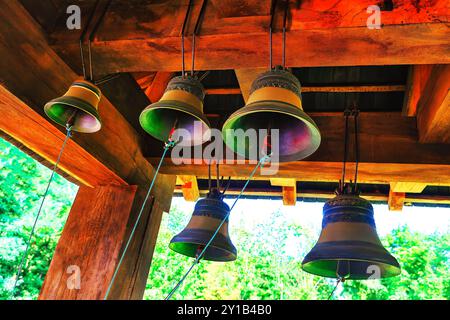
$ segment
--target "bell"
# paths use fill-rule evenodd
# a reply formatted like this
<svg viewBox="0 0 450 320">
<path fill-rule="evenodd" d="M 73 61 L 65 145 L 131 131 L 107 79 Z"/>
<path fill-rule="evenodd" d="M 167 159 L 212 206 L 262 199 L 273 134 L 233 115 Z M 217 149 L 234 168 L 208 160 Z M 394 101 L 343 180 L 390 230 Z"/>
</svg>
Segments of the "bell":
<svg viewBox="0 0 450 320">
<path fill-rule="evenodd" d="M 320 144 L 321 138 L 319 130 L 313 120 L 302 110 L 301 87 L 297 78 L 290 72 L 280 67 L 278 67 L 258 76 L 252 85 L 249 98 L 246 105 L 231 115 L 224 124 L 222 131 L 225 143 L 236 153 L 247 158 L 252 154 L 258 154 L 251 148 L 257 148 L 256 143 L 251 143 L 246 139 L 236 139 L 232 131 L 240 128 L 244 131 L 251 129 L 262 130 L 279 129 L 279 152 L 278 157 L 280 162 L 300 160 L 314 153 Z"/>
<path fill-rule="evenodd" d="M 68 125 L 72 126 L 71 130 L 84 133 L 91 133 L 99 131 L 101 127 L 101 120 L 98 111 L 98 106 L 101 96 L 101 92 L 99 88 L 88 81 L 80 80 L 74 82 L 64 96 L 52 100 L 44 106 L 44 111 L 49 118 L 58 124 L 65 127 Z"/>
<path fill-rule="evenodd" d="M 205 198 L 198 201 L 195 206 L 194 212 L 190 221 L 184 230 L 173 238 L 170 243 L 169 248 L 179 253 L 187 256 L 196 258 L 203 250 L 210 240 L 222 221 L 229 213 L 230 209 L 226 203 L 224 203 L 216 189 L 213 189 L 211 193 Z M 217 261 L 232 261 L 236 259 L 237 251 L 235 247 L 232 243 L 228 231 L 228 217 L 212 242 L 206 250 L 202 258 L 206 260 Z"/>
<path fill-rule="evenodd" d="M 334 278 L 340 278 L 360 280 L 364 279 L 385 278 L 399 275 L 401 270 L 397 261 L 383 246 L 377 234 L 374 219 L 373 207 L 370 202 L 354 194 L 342 194 L 326 202 L 323 211 L 322 231 L 317 243 L 302 261 L 302 269 L 306 272 L 325 277 Z"/>
<path fill-rule="evenodd" d="M 189 134 L 190 138 L 182 137 L 184 138 L 177 143 L 181 146 L 192 146 L 202 144 L 210 138 L 207 135 L 210 126 L 209 122 L 203 113 L 203 101 L 205 96 L 205 92 L 201 83 L 198 79 L 188 76 L 184 78 L 181 76 L 171 79 L 160 101 L 150 105 L 143 110 L 139 118 L 142 128 L 153 137 L 161 141 L 167 141 L 175 125 L 175 129 L 185 129 Z"/>
</svg>

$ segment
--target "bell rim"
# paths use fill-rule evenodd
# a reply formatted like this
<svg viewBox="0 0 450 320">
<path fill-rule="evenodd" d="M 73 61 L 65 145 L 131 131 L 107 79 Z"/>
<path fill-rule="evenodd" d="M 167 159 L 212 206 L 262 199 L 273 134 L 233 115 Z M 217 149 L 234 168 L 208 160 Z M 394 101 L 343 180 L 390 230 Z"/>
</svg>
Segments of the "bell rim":
<svg viewBox="0 0 450 320">
<path fill-rule="evenodd" d="M 221 260 L 207 258 L 206 256 L 203 256 L 202 259 L 210 261 L 223 262 L 235 261 L 237 258 L 237 250 L 235 246 L 231 243 L 231 250 L 225 249 L 226 248 L 216 246 L 212 243 L 208 246 L 210 247 L 230 254 L 230 258 L 221 259 Z M 175 239 L 181 234 L 176 234 L 172 239 L 169 244 L 169 248 L 175 252 L 176 252 L 183 255 L 195 258 L 196 257 L 192 255 L 188 255 L 180 250 L 176 248 L 176 244 L 180 244 L 180 243 L 196 245 L 200 246 L 205 244 L 192 241 L 186 242 L 188 241 L 179 241 L 178 243 Z"/>
<path fill-rule="evenodd" d="M 233 128 L 229 128 L 231 122 L 239 116 L 244 116 L 256 113 L 272 112 L 281 113 L 295 118 L 303 122 L 308 128 L 311 133 L 311 143 L 309 147 L 300 152 L 285 156 L 279 156 L 279 162 L 297 161 L 305 158 L 313 154 L 320 147 L 321 141 L 321 136 L 320 131 L 317 125 L 311 117 L 307 113 L 295 106 L 287 103 L 275 100 L 265 100 L 263 101 L 254 102 L 239 109 L 229 116 L 222 127 L 222 132 L 223 140 L 227 146 L 236 153 L 237 153 L 227 142 L 224 131 Z M 278 104 L 284 107 L 291 108 L 292 112 L 277 110 L 271 106 L 265 110 L 250 110 L 258 107 L 261 105 L 267 105 L 267 103 Z"/>
<path fill-rule="evenodd" d="M 198 120 L 202 122 L 203 125 L 207 127 L 207 129 L 211 129 L 211 125 L 210 125 L 209 121 L 204 114 L 191 106 L 183 103 L 179 101 L 171 100 L 166 100 L 162 101 L 159 101 L 148 106 L 142 111 L 139 117 L 139 121 L 142 128 L 150 135 L 160 141 L 162 141 L 153 134 L 146 129 L 143 125 L 143 119 L 149 112 L 160 109 L 166 109 L 179 111 L 186 114 L 192 116 Z M 201 145 L 207 141 L 207 140 L 202 139 Z M 199 144 L 189 144 L 194 146 Z M 188 111 L 187 108 L 193 109 Z M 179 144 L 182 146 L 184 144 Z M 194 112 L 191 111 L 194 110 Z"/>
<path fill-rule="evenodd" d="M 70 130 L 83 133 L 92 133 L 97 132 L 102 128 L 102 122 L 100 116 L 96 108 L 89 104 L 88 104 L 82 100 L 75 97 L 67 97 L 63 96 L 58 98 L 57 98 L 50 101 L 45 104 L 44 109 L 45 114 L 53 121 L 58 124 L 64 127 L 67 125 L 60 122 L 49 113 L 49 109 L 56 104 L 60 103 L 75 108 L 84 112 L 88 114 L 93 117 L 97 121 L 97 125 L 95 130 L 80 130 L 76 127 L 74 127 Z M 76 104 L 72 102 L 74 100 L 78 103 Z"/>
<path fill-rule="evenodd" d="M 304 271 L 311 274 L 327 278 L 331 278 L 338 279 L 338 276 L 332 276 L 324 275 L 324 273 L 314 272 L 309 269 L 310 265 L 316 263 L 320 261 L 337 261 L 344 260 L 348 261 L 365 262 L 373 264 L 381 265 L 389 267 L 389 269 L 395 270 L 395 272 L 388 272 L 384 274 L 379 278 L 388 278 L 397 276 L 401 274 L 401 267 L 398 265 L 394 265 L 384 262 L 374 260 L 362 259 L 338 258 L 340 259 L 334 258 L 335 259 L 328 258 L 330 259 L 317 259 L 304 263 L 302 262 L 301 268 Z M 345 279 L 347 280 L 370 280 L 369 276 L 365 277 L 351 277 Z"/>
</svg>

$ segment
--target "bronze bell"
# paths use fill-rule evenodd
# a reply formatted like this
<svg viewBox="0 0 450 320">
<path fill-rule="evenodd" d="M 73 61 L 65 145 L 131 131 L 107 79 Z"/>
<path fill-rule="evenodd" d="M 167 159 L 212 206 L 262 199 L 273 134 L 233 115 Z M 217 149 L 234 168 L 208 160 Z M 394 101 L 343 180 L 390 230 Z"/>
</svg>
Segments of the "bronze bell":
<svg viewBox="0 0 450 320">
<path fill-rule="evenodd" d="M 49 118 L 60 125 L 66 127 L 68 124 L 72 126 L 71 130 L 84 133 L 91 133 L 99 131 L 101 127 L 101 120 L 98 111 L 98 105 L 101 98 L 101 92 L 99 88 L 90 82 L 83 80 L 79 80 L 74 82 L 63 96 L 50 101 L 44 107 L 44 111 Z"/>
<path fill-rule="evenodd" d="M 323 211 L 322 231 L 317 243 L 304 259 L 301 266 L 304 271 L 324 277 L 352 279 L 359 280 L 373 278 L 385 278 L 399 275 L 401 270 L 397 261 L 383 246 L 377 234 L 374 218 L 373 208 L 370 202 L 354 194 L 342 194 L 326 202 Z"/>
<path fill-rule="evenodd" d="M 245 131 L 249 129 L 263 130 L 274 129 L 279 129 L 279 152 L 278 157 L 280 162 L 300 160 L 314 153 L 320 145 L 321 138 L 319 130 L 314 121 L 302 110 L 301 88 L 299 80 L 288 70 L 279 67 L 258 76 L 252 85 L 249 98 L 245 106 L 232 114 L 224 124 L 222 131 L 225 143 L 235 152 L 247 158 L 255 151 L 250 149 L 259 147 L 254 143 L 250 143 L 247 139 L 238 140 L 233 137 L 233 132 L 228 129 L 241 129 Z"/>
<path fill-rule="evenodd" d="M 196 258 L 208 243 L 224 218 L 227 217 L 226 220 L 213 240 L 206 250 L 202 259 L 214 261 L 232 261 L 236 259 L 237 251 L 229 236 L 228 229 L 228 215 L 230 211 L 229 206 L 223 202 L 220 194 L 217 189 L 213 189 L 206 198 L 200 200 L 196 203 L 193 215 L 185 229 L 173 238 L 169 244 L 169 248 L 179 253 L 187 256 Z"/>
<path fill-rule="evenodd" d="M 139 119 L 142 127 L 145 131 L 155 138 L 161 141 L 167 141 L 175 124 L 175 129 L 185 129 L 190 133 L 191 139 L 178 141 L 180 146 L 192 146 L 201 144 L 208 140 L 207 132 L 210 126 L 209 122 L 203 113 L 203 102 L 205 95 L 205 91 L 200 81 L 193 77 L 187 76 L 185 77 L 179 76 L 171 79 L 161 100 L 148 106 L 142 111 Z M 199 126 L 193 125 L 196 121 Z"/>
</svg>

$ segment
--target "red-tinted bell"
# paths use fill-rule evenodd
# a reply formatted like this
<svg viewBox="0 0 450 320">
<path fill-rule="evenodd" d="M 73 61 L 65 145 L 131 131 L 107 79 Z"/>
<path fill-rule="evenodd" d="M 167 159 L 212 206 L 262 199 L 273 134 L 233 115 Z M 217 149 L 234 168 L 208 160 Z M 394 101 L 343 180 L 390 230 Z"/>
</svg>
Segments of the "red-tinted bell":
<svg viewBox="0 0 450 320">
<path fill-rule="evenodd" d="M 90 82 L 82 80 L 74 82 L 64 96 L 52 100 L 44 106 L 44 111 L 49 118 L 58 124 L 65 127 L 68 124 L 72 126 L 71 130 L 84 133 L 92 133 L 100 130 L 101 126 L 101 121 L 98 112 L 98 105 L 101 98 L 101 92 L 99 88 Z"/>
<path fill-rule="evenodd" d="M 385 278 L 399 275 L 401 270 L 397 261 L 383 246 L 377 234 L 372 206 L 370 202 L 354 194 L 340 195 L 326 202 L 323 211 L 322 231 L 317 243 L 302 261 L 302 269 L 307 272 L 324 277 L 352 279 L 360 280 L 365 279 Z"/>
<path fill-rule="evenodd" d="M 190 134 L 190 139 L 183 139 L 177 143 L 181 146 L 192 146 L 201 144 L 209 139 L 208 132 L 210 126 L 209 122 L 203 113 L 203 102 L 205 94 L 204 88 L 198 79 L 189 76 L 185 77 L 178 76 L 173 78 L 169 83 L 163 96 L 159 101 L 150 105 L 143 110 L 139 118 L 142 128 L 153 137 L 163 142 L 167 141 L 173 127 L 186 130 Z"/>
<path fill-rule="evenodd" d="M 280 162 L 300 160 L 314 153 L 320 145 L 321 138 L 319 130 L 314 122 L 302 109 L 301 89 L 299 81 L 293 74 L 286 70 L 278 68 L 259 75 L 252 85 L 249 98 L 245 106 L 232 114 L 224 124 L 222 131 L 224 140 L 228 147 L 238 154 L 248 159 L 251 155 L 260 153 L 254 148 L 261 148 L 258 144 L 247 139 L 236 139 L 234 135 L 239 128 L 245 131 L 249 129 L 263 130 L 274 129 L 279 129 L 279 152 L 278 157 Z"/>
</svg>

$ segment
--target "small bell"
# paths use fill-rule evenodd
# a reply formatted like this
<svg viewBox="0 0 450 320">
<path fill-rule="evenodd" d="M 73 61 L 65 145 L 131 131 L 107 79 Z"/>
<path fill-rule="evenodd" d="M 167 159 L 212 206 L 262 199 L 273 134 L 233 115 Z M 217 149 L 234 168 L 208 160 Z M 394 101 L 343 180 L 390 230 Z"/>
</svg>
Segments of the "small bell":
<svg viewBox="0 0 450 320">
<path fill-rule="evenodd" d="M 249 98 L 245 106 L 231 115 L 224 124 L 222 131 L 225 143 L 235 152 L 247 158 L 255 152 L 258 146 L 247 139 L 235 139 L 234 134 L 235 130 L 241 129 L 245 132 L 249 129 L 262 130 L 279 129 L 279 153 L 278 157 L 280 162 L 300 160 L 314 153 L 320 145 L 321 138 L 319 130 L 313 120 L 302 110 L 301 87 L 297 78 L 291 72 L 279 67 L 259 75 L 252 85 Z"/>
<path fill-rule="evenodd" d="M 74 82 L 63 96 L 52 100 L 44 106 L 44 111 L 49 118 L 58 124 L 65 127 L 69 124 L 72 126 L 71 130 L 84 133 L 91 133 L 99 131 L 101 127 L 101 120 L 98 111 L 98 106 L 101 96 L 101 92 L 99 88 L 90 82 L 82 80 Z"/>
<path fill-rule="evenodd" d="M 322 230 L 318 242 L 306 256 L 302 263 L 302 269 L 306 272 L 325 277 L 361 280 L 363 279 L 384 278 L 400 275 L 401 270 L 397 261 L 383 246 L 377 234 L 374 218 L 373 208 L 370 202 L 354 194 L 341 194 L 330 200 L 324 205 L 323 214 Z"/>
<path fill-rule="evenodd" d="M 183 129 L 188 131 L 190 135 L 190 139 L 184 139 L 177 143 L 181 146 L 192 146 L 202 144 L 209 139 L 208 133 L 210 125 L 209 122 L 203 113 L 203 102 L 205 95 L 204 89 L 200 81 L 193 77 L 187 76 L 185 77 L 179 76 L 173 78 L 169 83 L 160 101 L 152 104 L 145 108 L 142 112 L 139 119 L 142 127 L 145 131 L 158 140 L 165 142 L 170 135 L 175 123 L 175 129 Z"/>
<path fill-rule="evenodd" d="M 229 206 L 221 200 L 221 194 L 214 188 L 206 198 L 200 200 L 196 203 L 193 215 L 186 228 L 173 238 L 170 243 L 169 248 L 179 253 L 187 256 L 196 258 L 208 243 L 224 218 L 229 214 L 230 210 Z M 236 259 L 237 251 L 229 236 L 228 229 L 228 217 L 212 242 L 208 247 L 203 255 L 202 259 L 214 261 L 232 261 Z"/>
</svg>

